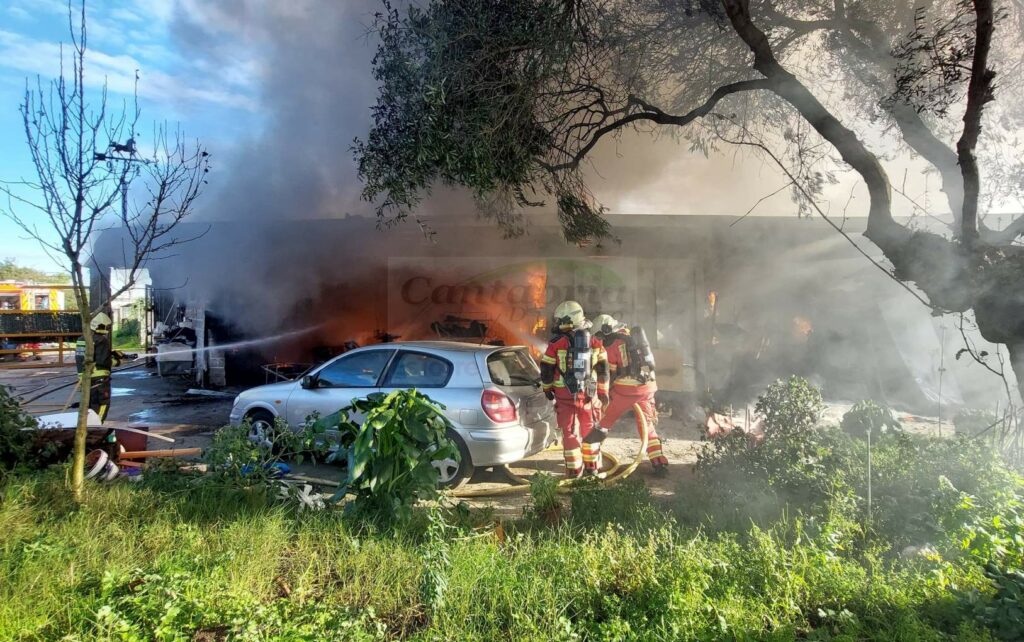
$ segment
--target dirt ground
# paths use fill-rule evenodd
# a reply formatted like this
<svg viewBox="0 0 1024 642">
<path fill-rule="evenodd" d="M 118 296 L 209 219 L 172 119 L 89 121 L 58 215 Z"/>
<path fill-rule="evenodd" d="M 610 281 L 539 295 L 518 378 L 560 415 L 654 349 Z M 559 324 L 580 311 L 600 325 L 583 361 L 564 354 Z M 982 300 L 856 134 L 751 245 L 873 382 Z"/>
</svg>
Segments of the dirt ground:
<svg viewBox="0 0 1024 642">
<path fill-rule="evenodd" d="M 141 365 L 113 373 L 113 396 L 108 421 L 116 424 L 148 427 L 151 432 L 175 439 L 173 445 L 150 437 L 148 448 L 176 448 L 205 447 L 216 429 L 226 424 L 233 398 L 241 389 L 229 389 L 215 393 L 190 393 L 192 382 L 180 377 L 159 377 L 154 369 Z M 662 416 L 657 429 L 670 464 L 667 476 L 655 476 L 648 462 L 644 461 L 633 475 L 648 485 L 655 497 L 670 498 L 675 492 L 685 492 L 687 480 L 692 478 L 696 455 L 701 445 L 698 427 L 702 414 L 698 408 L 688 412 Z M 34 369 L 0 369 L 0 383 L 21 400 L 32 414 L 52 413 L 77 400 L 76 375 L 73 366 Z M 623 466 L 633 463 L 640 445 L 633 417 L 629 414 L 619 421 L 604 444 L 603 451 L 616 457 Z M 563 469 L 560 449 L 549 449 L 511 466 L 512 473 L 525 477 L 539 470 L 559 475 Z M 512 517 L 520 515 L 528 500 L 528 493 L 464 499 L 472 506 L 492 508 L 498 515 Z M 478 468 L 473 477 L 460 491 L 484 492 L 508 487 L 511 481 L 501 468 Z M 933 434 L 953 432 L 948 424 L 943 431 L 934 419 L 900 415 L 905 428 L 912 431 Z M 337 480 L 343 475 L 336 465 L 306 465 L 294 467 L 299 474 L 322 479 Z M 849 404 L 829 404 L 823 423 L 838 423 Z"/>
</svg>

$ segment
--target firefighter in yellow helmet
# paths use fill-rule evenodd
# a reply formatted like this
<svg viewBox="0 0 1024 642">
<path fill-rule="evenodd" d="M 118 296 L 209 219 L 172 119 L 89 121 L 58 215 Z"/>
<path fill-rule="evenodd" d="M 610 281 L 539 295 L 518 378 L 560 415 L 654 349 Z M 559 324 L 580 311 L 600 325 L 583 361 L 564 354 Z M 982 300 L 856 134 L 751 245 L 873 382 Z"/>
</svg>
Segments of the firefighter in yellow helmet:
<svg viewBox="0 0 1024 642">
<path fill-rule="evenodd" d="M 609 431 L 620 417 L 638 404 L 646 419 L 648 440 L 647 455 L 657 473 L 661 474 L 667 471 L 668 461 L 663 452 L 661 441 L 656 431 L 657 413 L 655 402 L 656 385 L 654 368 L 655 362 L 646 335 L 640 326 L 635 326 L 632 330 L 609 315 L 603 314 L 594 319 L 595 335 L 602 343 L 607 353 L 611 380 L 610 401 L 596 429 L 591 432 L 588 438 L 596 447 L 600 463 L 600 446 Z"/>
<path fill-rule="evenodd" d="M 541 360 L 541 374 L 544 394 L 555 402 L 557 422 L 562 434 L 563 453 L 567 477 L 577 477 L 585 472 L 597 475 L 599 451 L 582 442 L 594 427 L 600 404 L 608 402 L 608 366 L 606 356 L 600 342 L 589 333 L 590 322 L 586 320 L 582 306 L 574 301 L 565 301 L 556 308 L 554 315 L 554 333 Z"/>
<path fill-rule="evenodd" d="M 111 374 L 114 358 L 114 352 L 112 348 L 111 331 L 112 322 L 109 316 L 102 312 L 98 312 L 93 318 L 90 324 L 92 332 L 94 347 L 94 369 L 90 384 L 89 407 L 97 413 L 101 420 L 105 420 L 109 409 L 111 394 Z M 84 365 L 85 349 L 84 341 L 80 341 L 76 349 L 76 361 Z"/>
</svg>

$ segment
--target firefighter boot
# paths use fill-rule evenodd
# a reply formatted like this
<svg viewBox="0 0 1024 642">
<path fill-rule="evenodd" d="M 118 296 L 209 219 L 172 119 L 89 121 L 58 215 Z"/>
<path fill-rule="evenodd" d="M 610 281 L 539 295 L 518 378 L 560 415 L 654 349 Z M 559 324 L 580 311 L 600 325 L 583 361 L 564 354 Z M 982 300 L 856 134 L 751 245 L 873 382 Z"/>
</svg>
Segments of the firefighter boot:
<svg viewBox="0 0 1024 642">
<path fill-rule="evenodd" d="M 602 477 L 600 470 L 602 466 L 602 458 L 601 449 L 602 443 L 606 438 L 609 431 L 596 425 L 586 436 L 581 444 L 582 450 L 584 469 L 584 475 L 592 477 Z"/>
<path fill-rule="evenodd" d="M 663 452 L 661 439 L 656 435 L 649 433 L 647 452 L 647 456 L 651 463 L 655 474 L 660 477 L 667 475 L 668 469 L 668 461 Z"/>
</svg>

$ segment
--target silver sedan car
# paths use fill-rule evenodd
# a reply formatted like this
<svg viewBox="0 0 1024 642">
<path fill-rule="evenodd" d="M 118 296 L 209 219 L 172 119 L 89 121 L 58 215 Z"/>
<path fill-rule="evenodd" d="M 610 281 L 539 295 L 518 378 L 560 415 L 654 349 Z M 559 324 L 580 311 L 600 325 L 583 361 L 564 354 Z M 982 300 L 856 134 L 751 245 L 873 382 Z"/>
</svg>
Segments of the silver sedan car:
<svg viewBox="0 0 1024 642">
<path fill-rule="evenodd" d="M 541 391 L 539 368 L 527 349 L 521 346 L 507 347 L 436 341 L 417 341 L 380 344 L 351 350 L 311 370 L 302 379 L 251 388 L 237 396 L 230 414 L 230 423 L 235 426 L 248 419 L 257 429 L 270 428 L 276 418 L 282 418 L 294 429 L 298 429 L 312 413 L 327 415 L 347 406 L 351 401 L 376 392 L 385 393 L 404 388 L 416 388 L 446 408 L 445 413 L 455 428 L 450 434 L 461 452 L 460 462 L 449 460 L 438 463 L 440 484 L 450 487 L 461 485 L 472 475 L 474 468 L 505 464 L 520 460 L 541 450 L 553 441 L 557 433 L 553 407 Z"/>
</svg>

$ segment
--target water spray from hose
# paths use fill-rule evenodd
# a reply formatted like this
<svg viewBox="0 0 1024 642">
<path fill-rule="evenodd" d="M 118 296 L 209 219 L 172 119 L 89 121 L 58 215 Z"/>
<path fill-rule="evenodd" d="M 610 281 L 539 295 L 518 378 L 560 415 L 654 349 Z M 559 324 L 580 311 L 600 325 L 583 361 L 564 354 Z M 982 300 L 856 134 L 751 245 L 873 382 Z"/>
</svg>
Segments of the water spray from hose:
<svg viewBox="0 0 1024 642">
<path fill-rule="evenodd" d="M 243 340 L 229 343 L 206 346 L 199 348 L 185 348 L 169 350 L 161 352 L 160 356 L 178 355 L 185 354 L 194 354 L 216 350 L 230 350 L 272 343 L 305 335 L 321 328 L 325 324 L 319 324 L 301 329 L 277 334 L 259 338 Z"/>
</svg>

